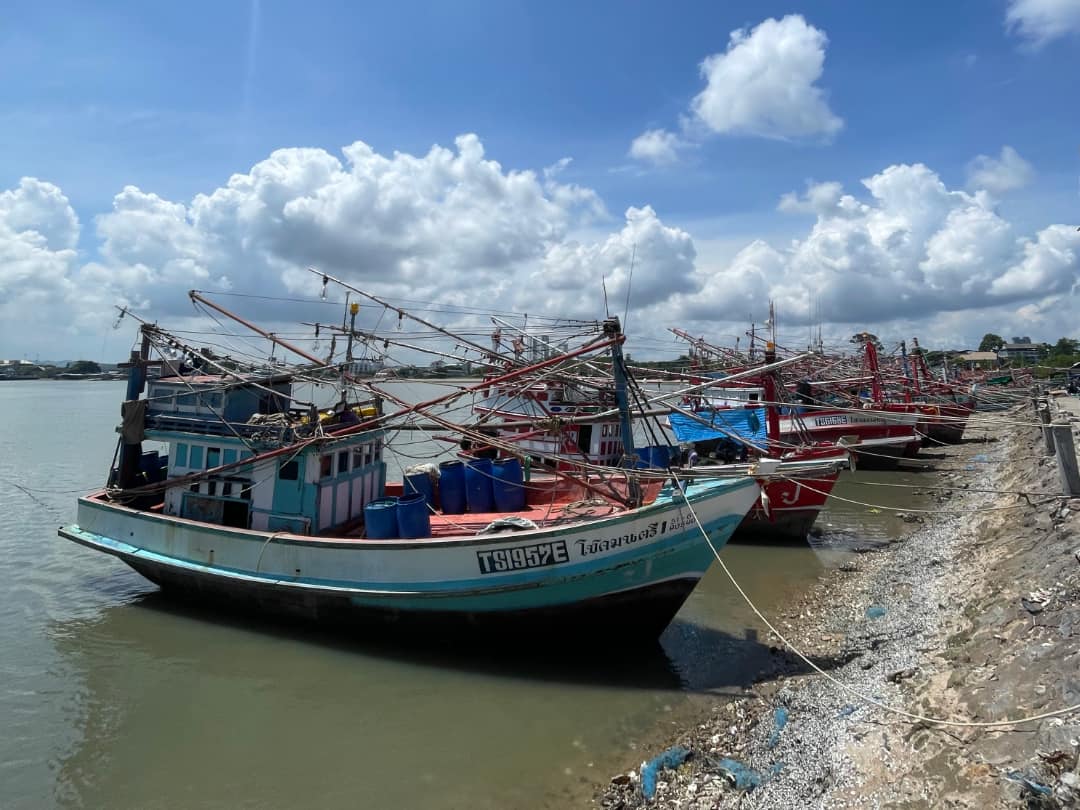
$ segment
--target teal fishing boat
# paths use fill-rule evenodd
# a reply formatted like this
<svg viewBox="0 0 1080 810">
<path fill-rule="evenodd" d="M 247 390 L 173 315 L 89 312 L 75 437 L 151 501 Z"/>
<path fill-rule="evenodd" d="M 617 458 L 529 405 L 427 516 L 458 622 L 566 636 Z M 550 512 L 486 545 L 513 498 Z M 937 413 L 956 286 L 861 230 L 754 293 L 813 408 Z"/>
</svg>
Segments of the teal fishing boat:
<svg viewBox="0 0 1080 810">
<path fill-rule="evenodd" d="M 388 482 L 386 458 L 389 419 L 379 400 L 341 400 L 330 412 L 297 403 L 290 374 L 241 373 L 228 368 L 189 370 L 174 359 L 186 347 L 157 326 L 142 325 L 140 350 L 133 353 L 116 465 L 111 469 L 108 488 L 79 499 L 77 522 L 59 529 L 60 535 L 90 549 L 113 555 L 168 592 L 208 603 L 371 628 L 390 621 L 397 628 L 478 632 L 493 626 L 511 634 L 585 635 L 593 639 L 656 636 L 670 621 L 760 494 L 757 482 L 749 476 L 681 482 L 640 476 L 634 469 L 608 470 L 602 478 L 554 473 L 526 477 L 513 456 L 446 461 L 398 482 Z M 629 420 L 618 320 L 610 319 L 588 349 L 611 352 L 621 419 Z M 144 450 L 145 441 L 168 447 L 166 452 Z M 503 379 L 523 377 L 530 369 L 515 369 Z M 155 349 L 173 357 L 153 360 Z"/>
</svg>

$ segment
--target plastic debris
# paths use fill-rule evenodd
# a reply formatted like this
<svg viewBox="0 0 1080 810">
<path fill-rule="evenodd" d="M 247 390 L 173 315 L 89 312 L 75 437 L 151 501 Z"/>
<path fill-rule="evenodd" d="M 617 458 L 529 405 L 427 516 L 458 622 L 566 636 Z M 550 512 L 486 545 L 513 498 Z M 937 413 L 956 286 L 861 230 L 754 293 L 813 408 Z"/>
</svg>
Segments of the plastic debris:
<svg viewBox="0 0 1080 810">
<path fill-rule="evenodd" d="M 690 754 L 689 750 L 681 746 L 673 746 L 641 766 L 642 794 L 647 799 L 652 799 L 656 792 L 658 771 L 665 768 L 674 769 L 681 765 Z"/>
<path fill-rule="evenodd" d="M 1052 789 L 1024 775 L 1019 770 L 1014 770 L 1006 773 L 1005 778 L 1009 780 L 1020 784 L 1025 791 L 1039 795 L 1046 796 L 1052 795 Z"/>
<path fill-rule="evenodd" d="M 848 717 L 854 714 L 858 707 L 852 704 L 846 704 L 840 711 L 837 715 L 837 718 L 841 718 Z"/>
<path fill-rule="evenodd" d="M 762 784 L 762 778 L 760 774 L 743 763 L 733 759 L 725 758 L 717 762 L 717 767 L 726 778 L 732 787 L 738 790 L 752 790 Z"/>
<path fill-rule="evenodd" d="M 871 619 L 875 619 L 883 617 L 887 612 L 887 608 L 883 606 L 870 605 L 866 610 L 865 613 L 866 618 Z"/>
<path fill-rule="evenodd" d="M 1039 589 L 1030 593 L 1025 597 L 1021 597 L 1022 606 L 1030 613 L 1035 614 L 1043 611 L 1049 603 L 1054 595 L 1052 590 L 1048 589 Z"/>
<path fill-rule="evenodd" d="M 788 719 L 788 712 L 786 708 L 782 707 L 777 707 L 774 712 L 774 720 L 775 728 L 771 733 L 766 746 L 770 749 L 774 748 L 778 744 L 781 731 L 786 726 Z"/>
</svg>

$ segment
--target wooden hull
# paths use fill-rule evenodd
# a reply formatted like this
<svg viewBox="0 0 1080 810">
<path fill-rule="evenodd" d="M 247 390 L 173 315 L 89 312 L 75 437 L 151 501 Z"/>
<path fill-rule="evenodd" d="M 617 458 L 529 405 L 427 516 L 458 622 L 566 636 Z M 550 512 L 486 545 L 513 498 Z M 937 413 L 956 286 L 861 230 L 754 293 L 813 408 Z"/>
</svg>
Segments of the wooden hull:
<svg viewBox="0 0 1080 810">
<path fill-rule="evenodd" d="M 60 529 L 61 536 L 118 557 L 151 580 L 195 598 L 317 619 L 350 620 L 359 626 L 390 621 L 423 626 L 533 625 L 569 633 L 584 616 L 592 619 L 591 632 L 614 634 L 625 627 L 628 614 L 653 634 L 667 624 L 713 560 L 713 552 L 695 521 L 695 512 L 715 548 L 723 546 L 758 496 L 759 488 L 752 478 L 692 482 L 684 495 L 668 488 L 652 504 L 607 517 L 512 533 L 431 538 L 420 540 L 372 540 L 349 537 L 314 537 L 228 528 L 124 507 L 96 496 L 80 499 L 78 524 Z"/>
<path fill-rule="evenodd" d="M 839 476 L 839 472 L 807 479 L 775 480 L 766 482 L 762 489 L 769 506 L 767 508 L 760 497 L 735 531 L 734 539 L 740 541 L 768 541 L 795 542 L 805 540 L 819 513 L 824 506 Z"/>
<path fill-rule="evenodd" d="M 798 419 L 786 415 L 780 422 L 781 439 L 797 444 L 804 433 L 814 441 L 846 444 L 856 456 L 859 468 L 879 470 L 896 469 L 900 458 L 916 456 L 921 445 L 921 436 L 915 431 L 919 415 L 905 410 L 849 410 L 833 411 L 823 409 L 806 412 Z"/>
<path fill-rule="evenodd" d="M 931 447 L 946 444 L 959 444 L 962 440 L 968 418 L 972 412 L 972 408 L 963 406 L 931 405 L 921 408 L 926 415 L 926 423 L 922 429 L 923 435 L 923 446 Z"/>
</svg>

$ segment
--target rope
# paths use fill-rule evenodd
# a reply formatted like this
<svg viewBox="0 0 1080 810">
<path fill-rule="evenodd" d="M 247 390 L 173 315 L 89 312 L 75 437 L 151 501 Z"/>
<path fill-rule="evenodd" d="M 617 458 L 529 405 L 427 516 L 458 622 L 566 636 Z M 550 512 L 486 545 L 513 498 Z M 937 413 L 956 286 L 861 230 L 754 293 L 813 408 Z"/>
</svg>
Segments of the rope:
<svg viewBox="0 0 1080 810">
<path fill-rule="evenodd" d="M 1015 494 L 1025 499 L 1026 503 L 1017 503 L 1004 506 L 984 507 L 975 509 L 959 510 L 935 509 L 901 508 L 859 501 L 816 489 L 804 483 L 799 479 L 788 478 L 781 476 L 774 476 L 802 484 L 803 488 L 839 501 L 874 509 L 892 511 L 899 513 L 946 514 L 956 515 L 1008 510 L 1026 506 L 1039 506 L 1067 497 L 1062 495 L 1055 495 L 1045 500 L 1034 503 L 1030 500 L 1029 494 L 1022 492 L 1006 492 L 1002 494 Z M 986 490 L 965 490 L 976 492 L 986 492 Z"/>
<path fill-rule="evenodd" d="M 993 721 L 976 721 L 939 718 L 923 715 L 890 706 L 844 683 L 824 670 L 813 661 L 770 622 L 745 592 L 721 558 L 719 552 L 701 523 L 694 508 L 688 501 L 687 506 L 699 530 L 712 551 L 722 570 L 749 608 L 777 638 L 801 660 L 813 670 L 844 692 L 865 703 L 887 712 L 912 721 L 943 726 L 979 728 L 999 728 L 1018 725 L 1080 711 L 1080 703 L 1060 709 L 1016 719 Z"/>
</svg>

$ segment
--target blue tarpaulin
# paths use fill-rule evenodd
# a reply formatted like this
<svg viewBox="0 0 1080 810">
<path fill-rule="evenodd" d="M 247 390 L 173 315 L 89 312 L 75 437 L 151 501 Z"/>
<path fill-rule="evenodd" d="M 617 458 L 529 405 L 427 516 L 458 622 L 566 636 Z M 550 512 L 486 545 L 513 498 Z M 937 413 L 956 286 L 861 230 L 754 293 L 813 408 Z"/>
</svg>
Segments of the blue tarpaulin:
<svg viewBox="0 0 1080 810">
<path fill-rule="evenodd" d="M 721 438 L 729 438 L 734 435 L 754 444 L 760 445 L 766 442 L 766 426 L 764 408 L 741 408 L 706 410 L 696 411 L 699 421 L 679 412 L 672 412 L 669 416 L 669 423 L 679 442 L 698 442 Z"/>
</svg>

